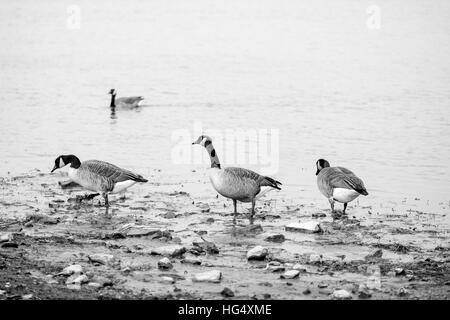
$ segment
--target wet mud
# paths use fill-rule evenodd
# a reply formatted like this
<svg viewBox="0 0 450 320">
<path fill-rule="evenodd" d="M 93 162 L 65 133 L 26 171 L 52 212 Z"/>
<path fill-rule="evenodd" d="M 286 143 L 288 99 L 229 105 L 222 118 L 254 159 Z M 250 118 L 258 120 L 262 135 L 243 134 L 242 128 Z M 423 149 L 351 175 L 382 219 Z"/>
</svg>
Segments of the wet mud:
<svg viewBox="0 0 450 320">
<path fill-rule="evenodd" d="M 239 206 L 240 213 L 234 225 L 232 202 L 213 193 L 206 180 L 197 183 L 166 178 L 168 174 L 155 169 L 149 181 L 166 181 L 136 185 L 125 194 L 110 196 L 110 210 L 105 210 L 102 197 L 93 195 L 72 184 L 65 184 L 66 176 L 62 173 L 52 175 L 35 171 L 16 177 L 0 178 L 0 299 L 303 299 L 449 299 L 450 285 L 449 203 L 435 203 L 417 198 L 383 202 L 375 200 L 364 205 L 349 204 L 347 215 L 331 213 L 329 209 L 318 209 L 317 203 L 289 197 L 282 193 L 273 192 L 258 202 L 254 226 L 250 226 L 247 218 L 248 206 Z M 291 224 L 304 222 L 320 226 L 313 231 L 286 227 Z"/>
</svg>

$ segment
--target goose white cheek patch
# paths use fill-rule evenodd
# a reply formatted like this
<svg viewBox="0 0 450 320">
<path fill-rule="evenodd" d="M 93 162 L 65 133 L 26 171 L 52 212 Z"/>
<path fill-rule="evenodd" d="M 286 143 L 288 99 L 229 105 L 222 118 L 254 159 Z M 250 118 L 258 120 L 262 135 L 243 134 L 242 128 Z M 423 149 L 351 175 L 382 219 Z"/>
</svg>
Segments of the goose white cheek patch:
<svg viewBox="0 0 450 320">
<path fill-rule="evenodd" d="M 61 168 L 65 166 L 64 162 L 63 161 L 61 157 L 59 160 L 59 168 Z"/>
</svg>

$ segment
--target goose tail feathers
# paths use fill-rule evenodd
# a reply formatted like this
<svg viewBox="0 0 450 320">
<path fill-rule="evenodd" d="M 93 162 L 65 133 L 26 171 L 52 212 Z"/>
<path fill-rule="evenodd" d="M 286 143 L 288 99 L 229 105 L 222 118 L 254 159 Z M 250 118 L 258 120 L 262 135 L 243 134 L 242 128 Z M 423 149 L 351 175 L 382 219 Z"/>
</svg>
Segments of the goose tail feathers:
<svg viewBox="0 0 450 320">
<path fill-rule="evenodd" d="M 265 176 L 263 182 L 262 180 L 261 186 L 267 186 L 280 190 L 282 189 L 278 186 L 282 185 L 282 183 L 272 178 Z"/>
</svg>

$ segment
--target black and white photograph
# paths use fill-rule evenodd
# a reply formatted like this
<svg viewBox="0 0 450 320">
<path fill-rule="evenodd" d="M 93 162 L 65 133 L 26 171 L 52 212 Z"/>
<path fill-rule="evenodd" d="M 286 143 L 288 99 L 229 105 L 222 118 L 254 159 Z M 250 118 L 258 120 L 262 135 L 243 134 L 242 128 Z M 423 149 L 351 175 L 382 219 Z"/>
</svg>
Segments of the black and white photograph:
<svg viewBox="0 0 450 320">
<path fill-rule="evenodd" d="M 450 300 L 450 2 L 446 0 L 189 0 L 39 0 L 0 1 L 0 300 L 175 300 L 182 307 L 170 308 L 170 313 L 198 319 L 229 315 L 276 314 L 271 302 L 305 300 Z M 196 307 L 193 301 L 227 303 L 225 308 Z"/>
</svg>

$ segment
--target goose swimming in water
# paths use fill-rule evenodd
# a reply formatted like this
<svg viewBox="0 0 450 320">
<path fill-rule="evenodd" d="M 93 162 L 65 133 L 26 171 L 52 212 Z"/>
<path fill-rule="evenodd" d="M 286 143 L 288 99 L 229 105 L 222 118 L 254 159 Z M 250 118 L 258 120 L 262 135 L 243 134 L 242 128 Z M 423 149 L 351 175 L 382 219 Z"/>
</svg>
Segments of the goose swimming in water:
<svg viewBox="0 0 450 320">
<path fill-rule="evenodd" d="M 211 184 L 218 193 L 225 197 L 233 200 L 234 210 L 234 222 L 237 214 L 237 201 L 244 202 L 251 202 L 252 206 L 251 213 L 249 217 L 250 224 L 253 224 L 253 217 L 255 213 L 255 203 L 256 199 L 262 196 L 265 192 L 260 194 L 261 188 L 265 186 L 280 190 L 281 182 L 275 180 L 269 177 L 260 175 L 257 173 L 247 169 L 234 167 L 221 168 L 220 162 L 214 148 L 210 137 L 202 135 L 194 142 L 191 144 L 199 144 L 205 147 L 210 157 L 211 167 L 209 174 Z"/>
<path fill-rule="evenodd" d="M 332 212 L 334 212 L 334 200 L 344 204 L 344 208 L 343 213 L 345 214 L 347 203 L 352 201 L 360 195 L 368 196 L 368 193 L 362 180 L 355 175 L 352 171 L 342 167 L 330 167 L 328 160 L 320 159 L 316 162 L 317 170 L 316 172 L 318 188 L 323 195 L 328 198 L 331 206 Z"/>
<path fill-rule="evenodd" d="M 55 159 L 55 165 L 51 172 L 70 164 L 68 175 L 71 180 L 89 190 L 101 193 L 105 200 L 105 205 L 109 207 L 108 196 L 109 193 L 117 193 L 125 190 L 138 182 L 148 182 L 142 176 L 116 166 L 106 162 L 95 160 L 90 160 L 82 162 L 74 155 L 61 155 Z"/>
<path fill-rule="evenodd" d="M 110 106 L 111 108 L 118 107 L 128 107 L 132 108 L 137 107 L 139 106 L 140 100 L 141 102 L 144 98 L 141 96 L 124 97 L 116 98 L 116 93 L 115 89 L 111 89 L 109 93 L 110 95 L 111 93 L 111 101 Z"/>
</svg>

